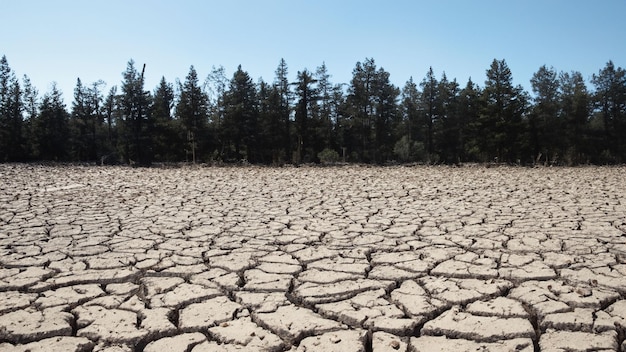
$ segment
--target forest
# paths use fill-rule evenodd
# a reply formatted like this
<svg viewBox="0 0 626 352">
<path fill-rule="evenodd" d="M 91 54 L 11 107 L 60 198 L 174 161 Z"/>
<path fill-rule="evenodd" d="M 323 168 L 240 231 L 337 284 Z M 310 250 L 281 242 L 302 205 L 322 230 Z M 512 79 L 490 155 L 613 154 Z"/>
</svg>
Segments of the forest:
<svg viewBox="0 0 626 352">
<path fill-rule="evenodd" d="M 389 73 L 369 58 L 355 64 L 350 83 L 333 83 L 325 63 L 313 70 L 298 71 L 294 83 L 288 79 L 288 66 L 284 59 L 279 61 L 273 82 L 255 81 L 240 65 L 230 78 L 222 67 L 214 67 L 205 79 L 201 79 L 192 65 L 184 81 L 169 82 L 163 77 L 152 92 L 143 85 L 146 65 L 138 66 L 131 58 L 122 74 L 121 84 L 107 88 L 104 81 L 82 82 L 78 77 L 70 106 L 55 85 L 41 95 L 27 75 L 19 77 L 10 67 L 4 55 L 0 62 L 0 162 L 25 162 L 42 161 L 145 165 L 170 162 L 217 163 L 248 163 L 272 165 L 345 162 L 380 164 L 407 163 L 446 164 L 493 162 L 526 165 L 618 164 L 626 162 L 626 70 L 609 62 L 589 79 L 589 88 L 580 72 L 558 72 L 552 67 L 540 66 L 530 81 L 532 93 L 513 83 L 512 73 L 505 60 L 494 59 L 487 69 L 484 84 L 480 85 L 469 79 L 465 85 L 429 69 L 422 80 L 408 79 L 402 88 L 392 85 Z"/>
</svg>

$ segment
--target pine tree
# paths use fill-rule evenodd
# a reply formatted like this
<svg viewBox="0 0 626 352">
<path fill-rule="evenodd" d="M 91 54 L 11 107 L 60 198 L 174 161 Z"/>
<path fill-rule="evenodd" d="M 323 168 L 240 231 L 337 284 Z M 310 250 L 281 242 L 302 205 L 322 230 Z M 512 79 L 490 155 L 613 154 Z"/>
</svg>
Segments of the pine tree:
<svg viewBox="0 0 626 352">
<path fill-rule="evenodd" d="M 24 74 L 23 79 L 24 94 L 23 95 L 23 103 L 25 115 L 23 133 L 24 131 L 25 147 L 24 152 L 25 158 L 30 159 L 33 157 L 34 152 L 33 148 L 34 142 L 34 124 L 39 113 L 39 92 L 32 84 L 28 76 Z"/>
<path fill-rule="evenodd" d="M 373 59 L 367 58 L 363 64 L 357 61 L 348 91 L 346 106 L 350 121 L 347 143 L 351 150 L 356 150 L 359 161 L 381 163 L 391 158 L 395 139 L 394 132 L 399 122 L 397 107 L 397 101 L 399 94 L 399 89 L 390 83 L 389 73 L 382 68 L 377 69 Z"/>
<path fill-rule="evenodd" d="M 36 87 L 33 86 L 30 79 L 27 75 L 23 75 L 23 85 L 24 89 L 23 100 L 24 110 L 26 114 L 24 119 L 27 121 L 35 119 L 38 114 L 39 104 L 39 93 Z"/>
<path fill-rule="evenodd" d="M 182 139 L 179 132 L 180 128 L 178 121 L 173 119 L 172 112 L 175 97 L 173 84 L 167 82 L 163 76 L 153 94 L 153 99 L 151 109 L 151 116 L 154 122 L 154 127 L 152 135 L 155 160 L 162 161 L 174 161 L 183 159 L 182 150 L 184 150 L 182 143 Z"/>
<path fill-rule="evenodd" d="M 101 158 L 105 153 L 106 133 L 104 123 L 104 97 L 101 88 L 106 86 L 106 82 L 100 80 L 91 83 L 91 87 L 88 90 L 88 97 L 91 109 L 90 125 L 89 131 L 90 137 L 89 152 L 90 160 L 95 161 Z"/>
<path fill-rule="evenodd" d="M 23 118 L 22 114 L 24 107 L 22 103 L 22 96 L 23 92 L 21 88 L 18 80 L 10 68 L 5 55 L 0 60 L 0 161 L 18 161 L 24 159 L 25 142 L 23 136 Z"/>
<path fill-rule="evenodd" d="M 564 126 L 558 117 L 559 109 L 559 84 L 556 71 L 552 67 L 548 68 L 544 64 L 533 76 L 530 81 L 534 95 L 534 104 L 529 116 L 530 145 L 532 149 L 532 155 L 537 156 L 537 161 L 540 155 L 544 156 L 546 161 L 551 162 L 556 162 L 559 155 L 563 155 L 564 151 L 564 136 L 563 132 Z"/>
<path fill-rule="evenodd" d="M 291 129 L 291 105 L 293 94 L 290 89 L 288 77 L 288 68 L 285 61 L 282 57 L 275 72 L 275 78 L 274 85 L 278 88 L 280 107 L 280 114 L 282 122 L 284 150 L 286 160 L 289 164 L 292 160 Z"/>
<path fill-rule="evenodd" d="M 258 146 L 260 162 L 267 164 L 279 165 L 285 162 L 284 145 L 283 141 L 284 133 L 282 126 L 283 122 L 281 118 L 280 101 L 280 94 L 276 85 L 271 85 L 261 80 L 258 82 L 258 101 L 259 123 L 259 142 Z"/>
<path fill-rule="evenodd" d="M 589 156 L 594 152 L 589 147 L 588 125 L 591 109 L 591 99 L 582 75 L 580 72 L 564 73 L 562 72 L 559 76 L 560 118 L 565 126 L 566 148 L 566 152 L 564 156 L 568 164 L 577 164 L 584 163 Z"/>
<path fill-rule="evenodd" d="M 229 80 L 226 76 L 224 67 L 222 66 L 217 67 L 213 66 L 211 71 L 207 77 L 205 83 L 207 90 L 210 126 L 211 134 L 214 139 L 214 146 L 213 157 L 218 158 L 224 155 L 225 145 L 223 131 L 223 124 L 225 112 L 225 101 L 227 89 L 229 84 Z"/>
<path fill-rule="evenodd" d="M 318 104 L 316 104 L 317 109 L 314 113 L 320 125 L 317 135 L 319 136 L 320 142 L 322 149 L 328 148 L 330 149 L 334 148 L 333 142 L 334 138 L 333 133 L 334 124 L 333 97 L 333 86 L 330 80 L 331 75 L 329 74 L 325 63 L 324 63 L 315 70 L 314 78 L 317 82 Z"/>
<path fill-rule="evenodd" d="M 390 74 L 381 67 L 376 74 L 374 97 L 375 107 L 374 143 L 373 150 L 374 161 L 378 163 L 382 163 L 392 158 L 393 147 L 396 137 L 394 133 L 399 123 L 399 116 L 397 102 L 400 93 L 399 89 L 390 83 Z"/>
<path fill-rule="evenodd" d="M 118 106 L 120 98 L 117 93 L 117 86 L 112 86 L 109 91 L 104 101 L 103 113 L 104 123 L 104 138 L 102 154 L 99 161 L 101 164 L 108 163 L 117 163 L 120 159 L 117 154 L 118 136 L 119 126 L 122 122 L 119 116 L 120 110 Z"/>
<path fill-rule="evenodd" d="M 419 117 L 420 111 L 420 96 L 421 94 L 418 89 L 417 84 L 413 81 L 413 77 L 410 77 L 401 91 L 401 101 L 400 106 L 404 123 L 404 130 L 402 134 L 407 136 L 409 141 L 422 140 L 423 142 L 423 133 L 421 121 Z"/>
<path fill-rule="evenodd" d="M 594 74 L 591 81 L 596 86 L 595 100 L 598 110 L 602 117 L 605 139 L 603 154 L 603 162 L 621 162 L 626 161 L 626 71 L 620 67 L 616 68 L 613 62 L 609 61 L 604 68 L 600 70 L 598 74 Z"/>
<path fill-rule="evenodd" d="M 426 130 L 425 146 L 428 154 L 428 161 L 430 162 L 439 159 L 435 152 L 434 139 L 435 127 L 438 114 L 437 107 L 438 109 L 438 82 L 434 74 L 432 67 L 430 67 L 425 77 L 420 84 L 422 91 L 422 97 L 421 110 L 423 111 Z"/>
<path fill-rule="evenodd" d="M 71 110 L 70 130 L 72 138 L 70 142 L 70 148 L 72 156 L 72 159 L 81 161 L 88 160 L 88 145 L 89 143 L 87 129 L 88 131 L 91 109 L 88 99 L 88 93 L 86 88 L 78 77 L 74 93 L 74 97 Z"/>
<path fill-rule="evenodd" d="M 335 84 L 332 89 L 331 108 L 331 120 L 333 123 L 333 138 L 331 141 L 332 150 L 339 151 L 343 162 L 347 161 L 348 153 L 348 144 L 350 140 L 349 133 L 349 119 L 348 106 L 346 102 L 346 96 L 344 90 L 344 84 Z"/>
<path fill-rule="evenodd" d="M 480 126 L 484 133 L 484 143 L 480 146 L 483 154 L 483 161 L 493 160 L 515 162 L 522 158 L 523 146 L 523 137 L 525 133 L 525 127 L 523 118 L 527 104 L 527 98 L 521 86 L 514 86 L 510 69 L 504 60 L 499 61 L 494 59 L 490 67 L 487 71 L 487 78 L 483 92 L 484 108 L 480 118 Z"/>
<path fill-rule="evenodd" d="M 144 78 L 145 64 L 140 74 L 136 68 L 132 59 L 128 62 L 126 71 L 123 74 L 123 79 L 121 88 L 122 93 L 119 99 L 119 108 L 124 131 L 122 143 L 122 153 L 127 161 L 132 164 L 149 165 L 152 160 L 152 155 L 150 131 L 152 123 L 149 113 L 150 95 L 150 91 L 144 91 Z"/>
<path fill-rule="evenodd" d="M 462 144 L 460 140 L 461 129 L 463 128 L 461 118 L 459 114 L 459 94 L 460 90 L 456 79 L 449 81 L 444 71 L 439 82 L 437 90 L 438 92 L 437 110 L 438 112 L 437 125 L 435 129 L 435 144 L 442 161 L 449 164 L 458 163 L 460 159 Z"/>
<path fill-rule="evenodd" d="M 247 72 L 242 70 L 241 65 L 239 65 L 231 80 L 228 92 L 226 98 L 226 107 L 224 125 L 224 131 L 225 137 L 231 147 L 226 154 L 226 159 L 235 160 L 246 160 L 250 162 L 256 162 L 258 155 L 256 148 L 258 140 L 258 114 L 257 105 L 256 88 L 252 80 Z"/>
<path fill-rule="evenodd" d="M 180 96 L 176 108 L 176 117 L 180 120 L 183 130 L 188 142 L 188 150 L 194 163 L 196 158 L 198 152 L 204 155 L 208 154 L 209 145 L 208 126 L 208 95 L 200 88 L 198 77 L 195 69 L 192 65 L 183 85 L 179 83 Z"/>
<path fill-rule="evenodd" d="M 421 93 L 411 76 L 402 89 L 400 99 L 400 103 L 399 107 L 401 116 L 401 124 L 399 124 L 396 133 L 399 137 L 394 146 L 394 154 L 403 162 L 410 162 L 424 159 L 423 151 L 424 147 L 425 126 L 421 117 L 420 103 Z"/>
<path fill-rule="evenodd" d="M 23 110 L 22 97 L 23 93 L 18 80 L 14 78 L 10 87 L 9 97 L 7 109 L 8 125 L 9 134 L 7 150 L 7 161 L 19 161 L 24 159 L 24 150 L 23 125 Z"/>
<path fill-rule="evenodd" d="M 9 149 L 11 136 L 9 112 L 10 100 L 10 89 L 12 81 L 14 77 L 9 66 L 6 56 L 2 56 L 0 60 L 0 161 L 7 161 L 10 157 Z"/>
<path fill-rule="evenodd" d="M 347 141 L 348 149 L 356 151 L 359 161 L 368 162 L 372 161 L 371 148 L 371 142 L 374 114 L 374 97 L 373 93 L 376 77 L 376 66 L 373 59 L 367 58 L 364 63 L 358 62 L 353 70 L 353 76 L 348 90 L 347 103 L 347 107 L 350 121 L 349 132 L 350 140 Z"/>
<path fill-rule="evenodd" d="M 297 164 L 301 162 L 310 162 L 320 150 L 317 151 L 312 149 L 312 142 L 316 139 L 314 135 L 314 121 L 312 115 L 317 98 L 317 91 L 312 85 L 317 82 L 307 69 L 297 73 L 296 92 L 297 101 L 295 109 L 295 130 L 296 134 L 295 139 L 297 143 L 296 145 L 297 157 L 294 161 Z"/>
<path fill-rule="evenodd" d="M 69 146 L 67 142 L 69 138 L 69 114 L 63 101 L 62 94 L 57 88 L 54 82 L 50 91 L 43 96 L 39 115 L 34 125 L 35 147 L 34 145 L 35 157 L 40 160 L 63 161 L 69 160 Z"/>
<path fill-rule="evenodd" d="M 480 147 L 484 138 L 479 121 L 480 115 L 483 110 L 481 97 L 482 93 L 479 87 L 469 78 L 468 82 L 459 94 L 459 113 L 461 129 L 460 128 L 459 139 L 460 143 L 463 148 L 460 157 L 462 161 L 472 161 L 476 162 L 481 160 L 481 151 Z"/>
</svg>

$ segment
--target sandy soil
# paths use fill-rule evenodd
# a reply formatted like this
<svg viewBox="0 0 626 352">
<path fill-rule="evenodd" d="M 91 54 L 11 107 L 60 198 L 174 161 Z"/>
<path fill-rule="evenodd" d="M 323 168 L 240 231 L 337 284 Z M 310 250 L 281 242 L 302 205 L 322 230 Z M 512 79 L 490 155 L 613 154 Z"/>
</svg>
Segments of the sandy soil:
<svg viewBox="0 0 626 352">
<path fill-rule="evenodd" d="M 0 351 L 401 351 L 626 351 L 626 167 L 552 168 L 465 167 L 215 168 L 137 169 L 118 167 L 0 165 Z"/>
</svg>

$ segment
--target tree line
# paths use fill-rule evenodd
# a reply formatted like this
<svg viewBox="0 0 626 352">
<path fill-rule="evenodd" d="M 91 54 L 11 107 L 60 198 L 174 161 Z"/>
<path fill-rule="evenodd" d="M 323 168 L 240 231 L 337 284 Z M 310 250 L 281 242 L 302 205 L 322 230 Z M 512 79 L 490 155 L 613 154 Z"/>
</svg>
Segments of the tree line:
<svg viewBox="0 0 626 352">
<path fill-rule="evenodd" d="M 512 74 L 505 60 L 494 60 L 486 71 L 484 85 L 480 86 L 470 79 L 464 86 L 442 73 L 438 78 L 431 67 L 420 82 L 411 77 L 401 89 L 390 82 L 390 74 L 370 58 L 355 64 L 349 84 L 333 83 L 325 63 L 315 69 L 298 71 L 294 82 L 289 81 L 287 63 L 280 59 L 273 82 L 255 81 L 240 65 L 229 79 L 223 67 L 216 67 L 202 82 L 192 65 L 184 81 L 168 82 L 163 76 L 154 91 L 145 90 L 145 65 L 139 68 L 132 59 L 128 62 L 120 85 L 107 88 L 104 81 L 84 83 L 78 77 L 69 108 L 55 84 L 41 97 L 26 74 L 19 80 L 4 55 L 0 61 L 0 162 L 33 161 L 67 161 L 148 165 L 154 162 L 246 162 L 272 165 L 345 161 L 365 163 L 414 162 L 432 163 L 489 162 L 562 165 L 622 163 L 626 161 L 626 71 L 611 61 L 590 78 L 592 89 L 588 88 L 580 72 L 557 72 L 553 67 L 541 66 L 530 80 L 533 95 L 513 83 Z"/>
</svg>

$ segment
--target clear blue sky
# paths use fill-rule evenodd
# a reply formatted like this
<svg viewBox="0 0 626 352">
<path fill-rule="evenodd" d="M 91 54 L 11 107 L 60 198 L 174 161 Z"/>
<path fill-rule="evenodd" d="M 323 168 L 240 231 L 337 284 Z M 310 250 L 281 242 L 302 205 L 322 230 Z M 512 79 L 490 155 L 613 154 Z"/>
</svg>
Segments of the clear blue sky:
<svg viewBox="0 0 626 352">
<path fill-rule="evenodd" d="M 0 55 L 6 55 L 10 66 L 19 78 L 26 73 L 43 96 L 55 80 L 69 107 L 78 76 L 86 85 L 102 78 L 109 87 L 120 84 L 128 59 L 134 59 L 139 69 L 146 62 L 146 89 L 153 91 L 162 75 L 172 84 L 178 78 L 183 81 L 192 64 L 203 81 L 213 66 L 224 65 L 229 79 L 239 63 L 256 81 L 259 77 L 271 82 L 280 59 L 286 59 L 291 79 L 295 79 L 296 72 L 305 68 L 313 70 L 325 61 L 334 83 L 349 83 L 356 62 L 372 56 L 378 66 L 390 72 L 392 82 L 401 87 L 411 75 L 419 83 L 431 65 L 439 78 L 444 70 L 449 79 L 456 78 L 463 87 L 469 78 L 483 87 L 486 70 L 494 58 L 506 60 L 513 73 L 514 82 L 530 90 L 529 80 L 541 65 L 553 66 L 558 71 L 580 71 L 587 80 L 610 60 L 620 67 L 626 67 L 626 0 L 581 1 L 577 0 L 430 0 L 375 1 L 365 0 L 222 0 L 174 1 L 106 0 L 72 1 L 0 0 Z"/>
</svg>

